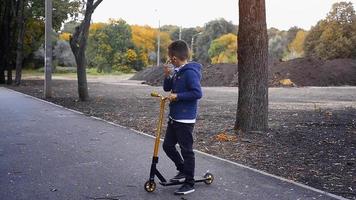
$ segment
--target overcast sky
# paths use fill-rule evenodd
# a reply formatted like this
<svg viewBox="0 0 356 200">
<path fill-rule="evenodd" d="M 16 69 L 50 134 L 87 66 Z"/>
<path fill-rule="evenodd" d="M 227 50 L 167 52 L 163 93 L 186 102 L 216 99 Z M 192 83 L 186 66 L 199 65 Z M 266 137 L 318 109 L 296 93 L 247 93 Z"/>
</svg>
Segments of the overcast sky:
<svg viewBox="0 0 356 200">
<path fill-rule="evenodd" d="M 142 25 L 148 25 L 154 27 L 158 27 L 158 20 L 162 25 L 171 24 L 186 27 L 204 26 L 208 21 L 219 18 L 224 18 L 238 25 L 238 0 L 128 0 L 124 1 L 118 0 L 104 0 L 95 11 L 92 18 L 94 22 L 107 22 L 109 18 L 121 18 L 131 25 L 135 24 Z M 275 27 L 282 30 L 288 30 L 291 26 L 296 26 L 307 29 L 314 25 L 321 19 L 323 19 L 330 10 L 333 3 L 341 1 L 339 0 L 266 0 L 267 24 L 268 27 Z M 352 2 L 355 8 L 356 0 L 347 0 Z"/>
</svg>

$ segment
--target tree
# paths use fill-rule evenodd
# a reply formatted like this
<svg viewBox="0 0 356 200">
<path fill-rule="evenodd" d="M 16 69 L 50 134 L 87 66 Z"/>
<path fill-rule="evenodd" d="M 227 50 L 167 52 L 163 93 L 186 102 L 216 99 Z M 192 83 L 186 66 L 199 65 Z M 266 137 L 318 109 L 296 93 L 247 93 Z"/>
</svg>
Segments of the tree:
<svg viewBox="0 0 356 200">
<path fill-rule="evenodd" d="M 156 46 L 154 45 L 156 44 L 157 32 L 156 30 L 148 26 L 143 26 L 133 25 L 132 27 L 131 25 L 132 35 L 132 40 L 136 48 L 139 49 L 140 53 L 140 58 L 145 66 L 149 65 L 149 64 L 153 65 L 154 63 L 154 59 L 149 60 L 149 55 L 153 53 L 155 53 Z"/>
<path fill-rule="evenodd" d="M 170 35 L 166 32 L 160 32 L 160 48 L 161 62 L 165 62 L 168 56 L 168 48 L 169 44 L 173 41 L 170 39 Z M 157 43 L 156 42 L 155 47 L 157 47 Z M 156 50 L 157 52 L 157 49 Z"/>
<path fill-rule="evenodd" d="M 87 0 L 86 5 L 85 13 L 84 15 L 84 19 L 79 26 L 76 27 L 73 35 L 70 39 L 70 45 L 76 60 L 77 66 L 78 91 L 80 101 L 87 101 L 89 98 L 87 83 L 86 74 L 86 64 L 85 51 L 86 49 L 90 23 L 92 14 L 97 7 L 103 0 L 96 0 L 94 3 L 94 0 Z"/>
<path fill-rule="evenodd" d="M 309 56 L 321 58 L 327 60 L 327 59 L 346 58 L 356 58 L 356 15 L 352 3 L 342 2 L 333 4 L 331 11 L 327 15 L 326 19 L 319 21 L 316 26 L 313 26 L 305 40 L 305 44 L 304 47 L 306 55 Z"/>
<path fill-rule="evenodd" d="M 56 46 L 55 44 L 53 52 L 54 59 L 59 66 L 74 67 L 76 67 L 75 59 L 68 42 L 69 41 L 59 40 L 56 42 Z"/>
<path fill-rule="evenodd" d="M 236 117 L 235 128 L 244 131 L 264 131 L 268 129 L 268 45 L 266 21 L 265 2 L 264 0 L 239 0 L 239 12 L 238 51 L 238 83 L 239 87 L 238 104 Z"/>
<path fill-rule="evenodd" d="M 351 2 L 340 2 L 332 5 L 332 9 L 331 10 L 328 14 L 326 18 L 327 21 L 330 22 L 337 22 L 341 24 L 351 24 L 355 19 L 355 11 Z"/>
<path fill-rule="evenodd" d="M 215 64 L 218 63 L 237 63 L 237 36 L 234 34 L 231 33 L 224 35 L 212 41 L 211 45 L 208 52 L 211 60 L 211 63 Z"/>
<path fill-rule="evenodd" d="M 59 34 L 59 38 L 58 36 L 59 40 L 67 41 L 68 43 L 71 35 L 71 34 L 67 32 L 62 32 L 64 33 Z"/>
<path fill-rule="evenodd" d="M 76 18 L 79 14 L 79 9 L 81 5 L 81 0 L 53 0 L 53 26 L 54 30 L 59 31 L 62 26 L 62 25 L 69 17 Z M 44 21 L 45 9 L 45 1 L 43 0 L 28 0 L 29 2 L 30 7 L 28 7 L 30 13 L 28 17 L 29 18 L 40 19 L 38 20 Z"/>
<path fill-rule="evenodd" d="M 11 85 L 12 79 L 12 69 L 16 64 L 16 83 L 19 84 L 21 79 L 21 73 L 22 65 L 26 65 L 23 60 L 30 60 L 31 56 L 43 43 L 44 29 L 44 0 L 6 0 L 0 2 L 0 39 L 1 37 L 0 46 L 0 83 L 5 83 L 4 69 L 7 69 L 7 83 Z M 71 16 L 73 17 L 78 14 L 80 0 L 53 0 L 53 5 L 54 9 L 53 16 L 53 23 L 55 30 L 59 30 L 63 22 Z"/>
<path fill-rule="evenodd" d="M 20 85 L 21 81 L 22 70 L 23 58 L 23 47 L 25 27 L 25 19 L 24 12 L 25 4 L 28 2 L 25 0 L 19 0 L 19 9 L 17 18 L 18 34 L 17 44 L 17 48 L 16 55 L 17 53 L 16 62 L 16 72 L 15 83 L 16 85 Z"/>
<path fill-rule="evenodd" d="M 236 26 L 230 22 L 229 22 L 224 19 L 217 19 L 219 20 L 214 20 L 207 23 L 204 28 L 201 34 L 197 37 L 195 45 L 194 54 L 195 58 L 201 62 L 206 63 L 210 62 L 209 58 L 208 51 L 213 40 L 225 34 L 232 33 L 236 33 L 237 31 L 237 26 Z"/>
<path fill-rule="evenodd" d="M 185 41 L 190 47 L 191 45 L 191 41 L 193 36 L 197 34 L 199 31 L 199 27 L 197 28 L 182 28 L 181 33 L 182 38 L 181 39 Z M 170 35 L 171 39 L 174 41 L 179 39 L 179 28 L 176 28 Z"/>
<path fill-rule="evenodd" d="M 297 58 L 304 56 L 304 45 L 305 39 L 307 35 L 307 32 L 303 30 L 299 30 L 296 35 L 293 41 L 288 45 L 288 49 L 290 53 L 288 57 L 288 59 L 292 59 Z"/>
<path fill-rule="evenodd" d="M 97 23 L 93 24 L 90 28 L 89 39 L 89 43 L 87 53 L 89 56 L 89 65 L 97 67 L 99 72 L 103 71 L 109 73 L 114 69 L 116 71 L 128 71 L 132 68 L 135 63 L 131 60 L 134 57 L 137 59 L 137 54 L 132 52 L 134 46 L 132 40 L 131 29 L 129 25 L 122 19 L 116 20 L 110 19 L 109 24 Z M 131 57 L 129 60 L 127 56 Z M 134 53 L 136 56 L 133 56 Z"/>
<path fill-rule="evenodd" d="M 81 24 L 77 21 L 71 21 L 64 23 L 63 28 L 61 31 L 63 33 L 68 33 L 73 34 L 75 30 L 75 27 L 79 26 Z"/>
<path fill-rule="evenodd" d="M 157 38 L 158 30 L 150 27 L 148 26 L 143 26 L 133 25 L 132 27 L 131 25 L 132 31 L 132 40 L 135 46 L 138 50 L 137 52 L 139 56 L 138 60 L 140 60 L 144 63 L 146 63 L 145 66 L 149 65 L 147 64 L 153 65 L 155 64 L 157 48 Z M 169 32 L 174 26 L 169 26 L 165 25 L 167 26 L 163 26 L 163 32 L 161 28 L 160 35 L 160 49 L 161 59 L 164 63 L 168 55 L 167 49 L 172 40 L 171 39 Z"/>
<path fill-rule="evenodd" d="M 179 35 L 180 27 L 176 25 L 164 25 L 160 27 L 160 31 L 162 32 L 166 32 L 171 36 L 169 37 L 173 40 L 177 40 L 179 39 Z"/>
<path fill-rule="evenodd" d="M 299 31 L 302 30 L 304 30 L 296 26 L 294 26 L 292 27 L 287 31 L 287 36 L 286 34 L 288 44 L 292 42 L 296 36 Z"/>
<path fill-rule="evenodd" d="M 14 62 L 14 49 L 15 45 L 14 44 L 16 40 L 15 33 L 16 29 L 14 27 L 16 16 L 16 1 L 10 0 L 1 1 L 1 8 L 0 19 L 1 23 L 0 32 L 0 39 L 1 37 L 0 44 L 0 84 L 5 84 L 5 69 L 7 72 L 7 79 L 6 83 L 11 85 L 12 81 L 12 66 Z"/>
<path fill-rule="evenodd" d="M 273 59 L 279 60 L 282 59 L 285 54 L 285 53 L 287 50 L 288 43 L 287 38 L 287 32 L 285 31 L 279 31 L 272 30 L 272 31 L 268 33 L 269 37 L 268 45 L 269 49 L 269 57 Z"/>
</svg>

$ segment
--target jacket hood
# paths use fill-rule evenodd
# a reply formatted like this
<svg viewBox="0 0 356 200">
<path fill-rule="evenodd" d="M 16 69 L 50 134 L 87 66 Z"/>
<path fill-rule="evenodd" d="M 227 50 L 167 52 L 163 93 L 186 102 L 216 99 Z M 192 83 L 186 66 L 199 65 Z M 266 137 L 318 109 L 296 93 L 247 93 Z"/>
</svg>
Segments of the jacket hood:
<svg viewBox="0 0 356 200">
<path fill-rule="evenodd" d="M 194 62 L 190 62 L 186 64 L 180 71 L 181 72 L 188 70 L 193 70 L 199 74 L 200 74 L 202 66 L 200 63 Z"/>
</svg>

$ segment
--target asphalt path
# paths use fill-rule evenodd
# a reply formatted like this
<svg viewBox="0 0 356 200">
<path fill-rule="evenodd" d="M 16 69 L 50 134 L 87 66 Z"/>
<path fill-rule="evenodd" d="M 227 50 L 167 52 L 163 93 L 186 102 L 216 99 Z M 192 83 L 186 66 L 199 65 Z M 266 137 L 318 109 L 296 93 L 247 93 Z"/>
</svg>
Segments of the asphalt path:
<svg viewBox="0 0 356 200">
<path fill-rule="evenodd" d="M 142 185 L 148 180 L 154 140 L 148 135 L 73 111 L 11 90 L 0 87 L 0 199 L 5 200 L 78 199 L 146 199 L 194 199 L 198 200 L 243 199 L 257 200 L 266 199 L 344 199 L 337 196 L 253 169 L 196 151 L 196 173 L 197 177 L 208 171 L 215 175 L 215 180 L 211 185 L 197 184 L 195 192 L 184 197 L 172 195 L 178 186 L 163 187 L 157 183 L 157 189 L 152 193 L 147 193 Z M 173 165 L 167 158 L 161 148 L 158 167 L 167 179 L 176 173 Z"/>
</svg>

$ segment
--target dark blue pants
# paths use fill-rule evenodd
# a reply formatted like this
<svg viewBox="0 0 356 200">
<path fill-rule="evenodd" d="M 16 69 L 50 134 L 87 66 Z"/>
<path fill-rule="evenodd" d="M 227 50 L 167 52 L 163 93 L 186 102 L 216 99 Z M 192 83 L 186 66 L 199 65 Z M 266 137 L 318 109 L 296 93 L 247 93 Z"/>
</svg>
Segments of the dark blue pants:
<svg viewBox="0 0 356 200">
<path fill-rule="evenodd" d="M 177 122 L 170 119 L 169 120 L 165 137 L 163 144 L 163 148 L 169 158 L 173 161 L 176 166 L 177 170 L 183 172 L 186 176 L 186 182 L 194 186 L 194 176 L 195 162 L 195 158 L 193 150 L 193 135 L 194 123 L 190 124 Z M 181 150 L 181 156 L 175 146 L 178 142 Z"/>
</svg>

